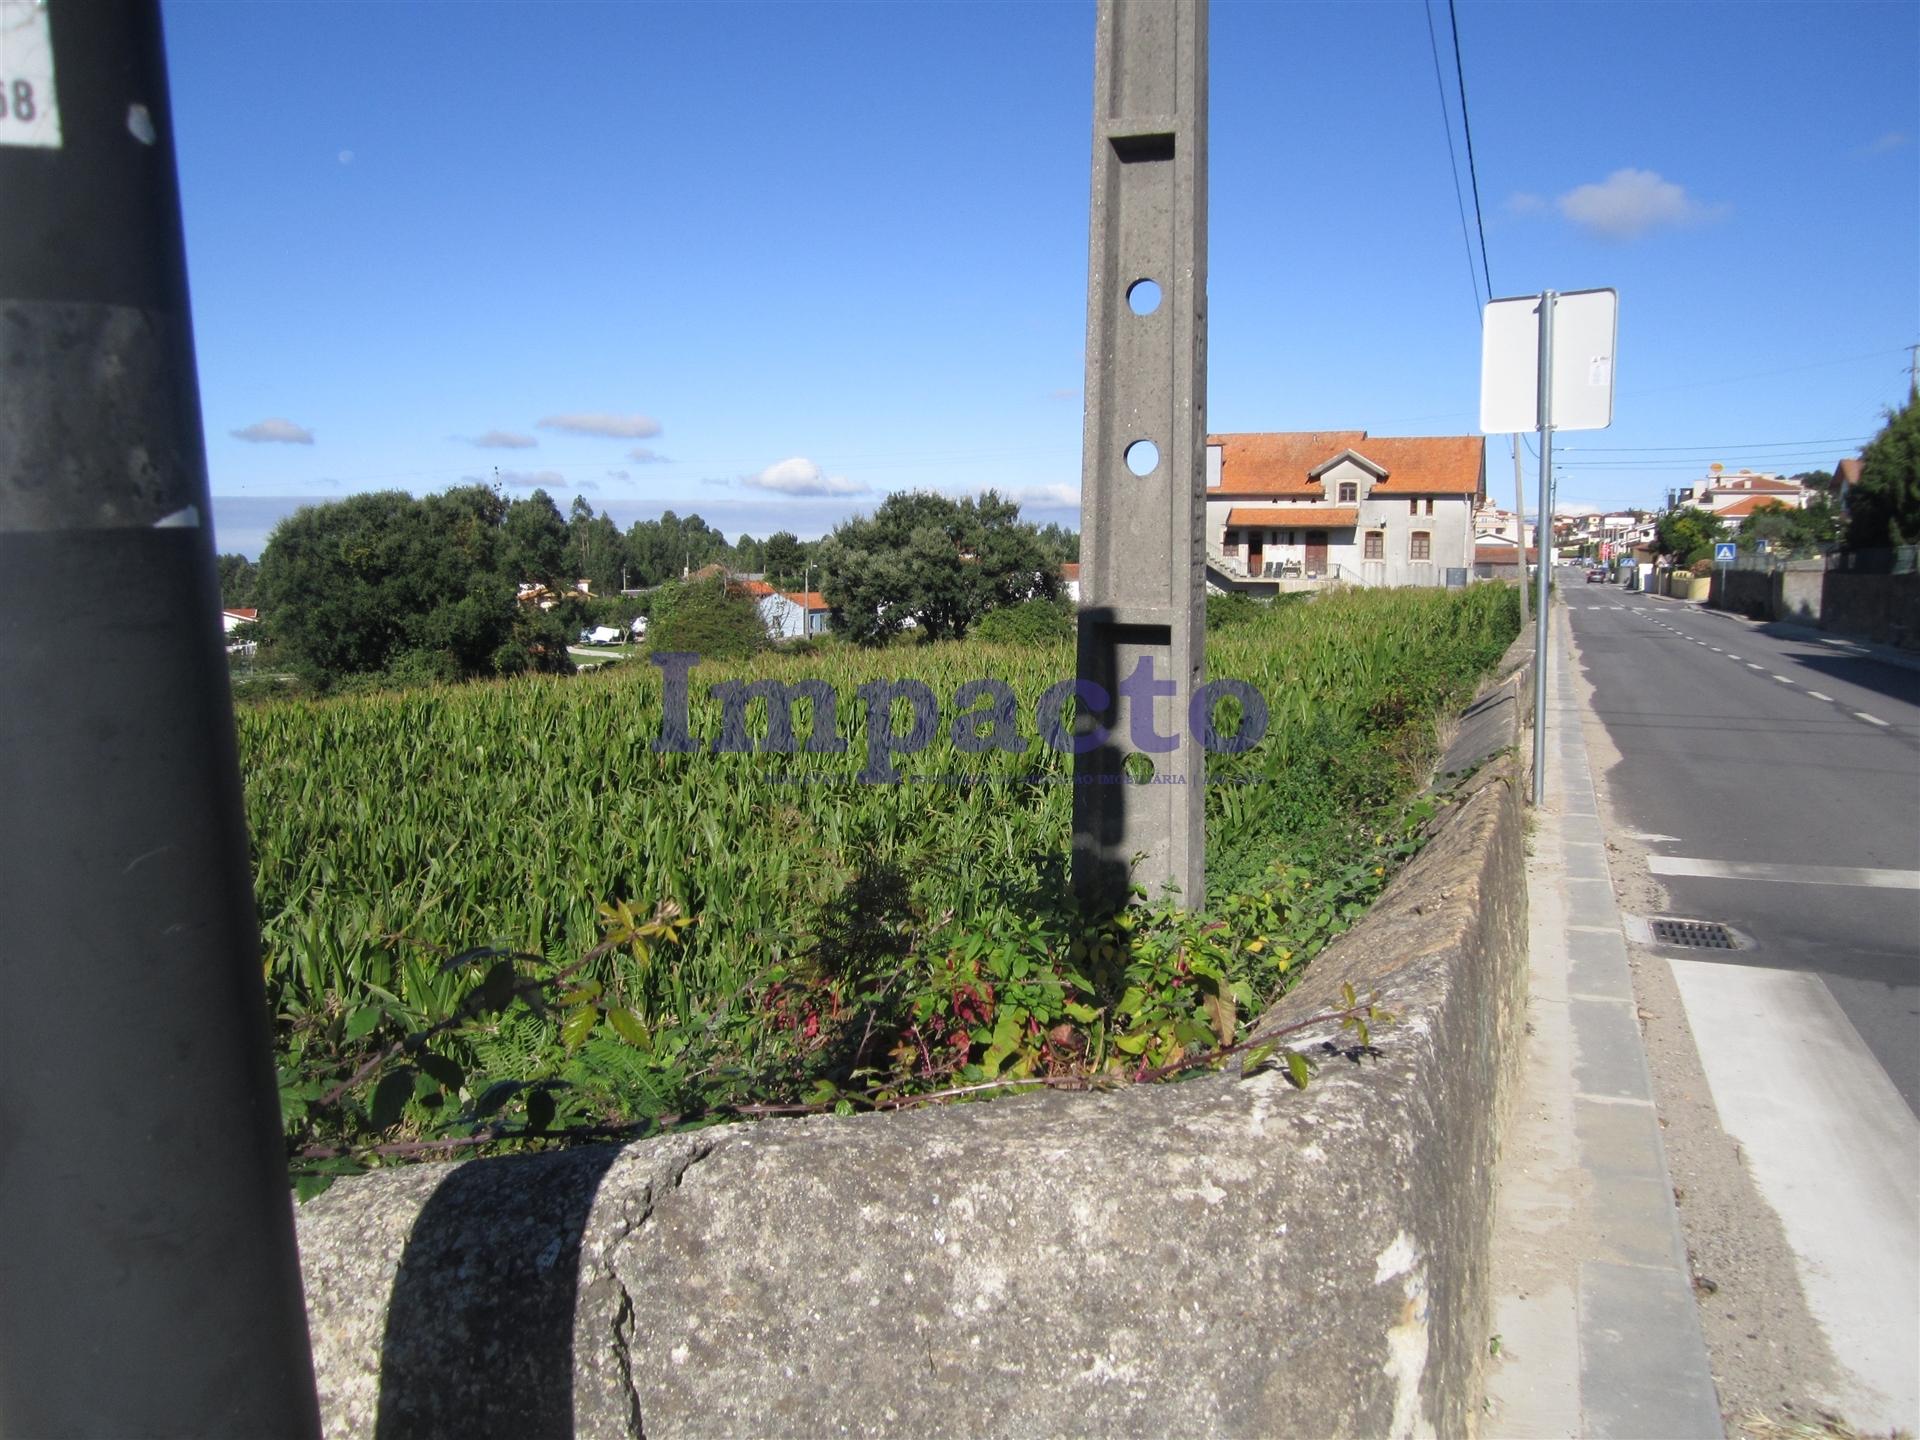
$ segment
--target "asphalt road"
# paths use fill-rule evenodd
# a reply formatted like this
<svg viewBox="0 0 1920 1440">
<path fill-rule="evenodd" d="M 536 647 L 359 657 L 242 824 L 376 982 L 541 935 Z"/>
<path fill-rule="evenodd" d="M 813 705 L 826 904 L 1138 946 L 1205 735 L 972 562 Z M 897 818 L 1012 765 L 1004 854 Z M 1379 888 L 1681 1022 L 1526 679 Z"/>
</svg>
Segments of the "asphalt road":
<svg viewBox="0 0 1920 1440">
<path fill-rule="evenodd" d="M 1756 941 L 1751 951 L 1699 953 L 1698 959 L 1803 972 L 1818 976 L 1912 1111 L 1920 1112 L 1920 672 L 1879 661 L 1839 641 L 1797 637 L 1673 601 L 1580 582 L 1577 572 L 1563 571 L 1562 590 L 1597 712 L 1623 761 L 1607 779 L 1617 807 L 1633 828 L 1675 916 L 1720 921 Z"/>
</svg>

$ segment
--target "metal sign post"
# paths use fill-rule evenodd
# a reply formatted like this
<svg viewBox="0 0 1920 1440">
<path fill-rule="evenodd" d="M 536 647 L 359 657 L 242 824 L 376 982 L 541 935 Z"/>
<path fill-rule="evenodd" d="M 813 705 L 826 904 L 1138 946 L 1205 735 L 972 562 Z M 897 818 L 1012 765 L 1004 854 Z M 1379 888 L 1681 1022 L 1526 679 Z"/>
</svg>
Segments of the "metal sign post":
<svg viewBox="0 0 1920 1440">
<path fill-rule="evenodd" d="M 1207 61 L 1207 0 L 1100 0 L 1097 16 L 1082 501 L 1083 608 L 1079 611 L 1077 682 L 1082 712 L 1075 737 L 1073 885 L 1084 903 L 1118 905 L 1137 880 L 1153 895 L 1177 889 L 1184 904 L 1204 903 L 1204 750 L 1192 706 L 1203 676 L 1204 605 Z"/>
<path fill-rule="evenodd" d="M 0 824 L 0 1245 L 0 1430 L 9 1435 L 302 1436 L 319 1430 L 259 955 L 213 551 L 158 0 L 0 0 L 0 197 Z"/>
<path fill-rule="evenodd" d="M 1540 457 L 1539 522 L 1551 528 L 1553 512 L 1551 485 L 1552 470 L 1553 328 L 1556 294 L 1550 290 L 1538 297 L 1538 437 Z M 1549 608 L 1551 568 L 1543 556 L 1538 571 L 1535 616 L 1535 687 L 1532 801 L 1537 807 L 1543 800 L 1549 660 Z"/>
<path fill-rule="evenodd" d="M 1539 560 L 1535 617 L 1535 710 L 1533 802 L 1543 799 L 1551 568 L 1549 555 L 1554 512 L 1552 437 L 1556 431 L 1606 428 L 1611 423 L 1618 294 L 1610 288 L 1493 300 L 1484 311 L 1481 422 L 1482 433 L 1505 433 L 1534 428 L 1540 437 L 1539 512 L 1536 518 Z"/>
</svg>

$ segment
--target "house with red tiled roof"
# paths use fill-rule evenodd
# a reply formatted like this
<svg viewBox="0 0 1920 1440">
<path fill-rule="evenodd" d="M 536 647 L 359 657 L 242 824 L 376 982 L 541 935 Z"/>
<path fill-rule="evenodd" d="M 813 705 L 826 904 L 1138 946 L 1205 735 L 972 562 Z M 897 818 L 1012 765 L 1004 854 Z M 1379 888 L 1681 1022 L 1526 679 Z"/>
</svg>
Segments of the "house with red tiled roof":
<svg viewBox="0 0 1920 1440">
<path fill-rule="evenodd" d="M 1208 436 L 1206 491 L 1208 561 L 1214 584 L 1257 581 L 1342 582 L 1369 585 L 1440 585 L 1451 571 L 1466 573 L 1474 565 L 1474 510 L 1484 497 L 1485 447 L 1481 436 L 1374 437 L 1361 430 L 1310 432 L 1221 434 Z"/>
<path fill-rule="evenodd" d="M 232 653 L 251 656 L 255 651 L 256 641 L 234 638 L 241 627 L 255 624 L 259 619 L 257 609 L 249 607 L 224 608 L 222 612 L 222 623 L 228 650 Z"/>
<path fill-rule="evenodd" d="M 1081 588 L 1080 564 L 1076 562 L 1063 562 L 1060 567 L 1063 589 L 1068 599 L 1077 605 L 1081 601 Z"/>
<path fill-rule="evenodd" d="M 759 600 L 760 612 L 771 636 L 776 640 L 811 638 L 827 632 L 832 609 L 821 593 L 808 591 L 796 592 L 773 591 Z"/>
<path fill-rule="evenodd" d="M 1735 518 L 1735 507 L 1740 507 L 1738 517 L 1750 513 L 1756 506 L 1753 502 L 1771 500 L 1793 509 L 1805 508 L 1811 493 L 1801 482 L 1772 474 L 1760 474 L 1744 469 L 1735 474 L 1715 473 L 1706 484 L 1697 488 L 1693 504 L 1727 518 Z"/>
</svg>

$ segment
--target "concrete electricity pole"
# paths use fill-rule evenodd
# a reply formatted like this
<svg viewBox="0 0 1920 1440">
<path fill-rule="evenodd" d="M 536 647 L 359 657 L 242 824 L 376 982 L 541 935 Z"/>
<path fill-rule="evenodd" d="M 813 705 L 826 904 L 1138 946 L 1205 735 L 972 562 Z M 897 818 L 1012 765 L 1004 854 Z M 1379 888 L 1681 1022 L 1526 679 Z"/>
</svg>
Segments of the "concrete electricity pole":
<svg viewBox="0 0 1920 1440">
<path fill-rule="evenodd" d="M 1203 680 L 1208 7 L 1205 0 L 1100 0 L 1097 17 L 1082 505 L 1083 607 L 1079 615 L 1073 871 L 1076 892 L 1091 905 L 1119 904 L 1136 880 L 1155 895 L 1173 888 L 1194 908 L 1204 903 L 1204 750 L 1187 708 Z"/>
<path fill-rule="evenodd" d="M 0 213 L 0 810 L 0 1361 L 0 1431 L 10 1435 L 305 1436 L 319 1431 L 271 1055 L 214 565 L 171 125 L 157 0 L 0 0 Z"/>
</svg>

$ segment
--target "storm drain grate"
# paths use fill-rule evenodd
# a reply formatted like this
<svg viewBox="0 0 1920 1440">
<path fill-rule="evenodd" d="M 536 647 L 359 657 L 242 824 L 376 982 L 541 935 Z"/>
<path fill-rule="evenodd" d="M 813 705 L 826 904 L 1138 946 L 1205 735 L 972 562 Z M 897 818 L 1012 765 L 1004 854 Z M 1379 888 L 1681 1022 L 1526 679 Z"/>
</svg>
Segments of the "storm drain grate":
<svg viewBox="0 0 1920 1440">
<path fill-rule="evenodd" d="M 1680 948 L 1733 950 L 1739 948 L 1734 936 L 1726 926 L 1715 922 L 1673 919 L 1654 919 L 1651 923 L 1653 938 L 1657 944 Z"/>
</svg>

